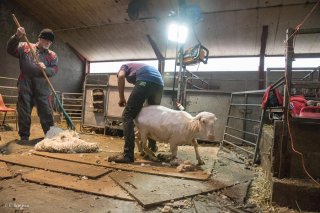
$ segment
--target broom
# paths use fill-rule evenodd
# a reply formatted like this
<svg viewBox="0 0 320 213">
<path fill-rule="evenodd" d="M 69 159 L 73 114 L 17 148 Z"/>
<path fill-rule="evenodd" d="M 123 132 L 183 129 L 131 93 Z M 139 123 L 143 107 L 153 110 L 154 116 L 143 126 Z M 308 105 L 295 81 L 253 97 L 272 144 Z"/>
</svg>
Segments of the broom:
<svg viewBox="0 0 320 213">
<path fill-rule="evenodd" d="M 50 87 L 52 91 L 53 92 L 59 107 L 61 111 L 62 111 L 67 123 L 68 128 L 72 130 L 75 130 L 75 127 L 71 119 L 63 107 L 60 101 L 58 96 L 49 79 L 43 68 L 40 68 L 41 71 L 46 80 Z M 34 58 L 37 63 L 39 63 L 40 62 L 37 56 L 32 48 L 28 39 L 25 33 L 23 36 L 23 37 L 27 43 Z M 14 14 L 12 14 L 13 19 L 18 28 L 21 27 L 21 26 L 18 21 Z"/>
</svg>

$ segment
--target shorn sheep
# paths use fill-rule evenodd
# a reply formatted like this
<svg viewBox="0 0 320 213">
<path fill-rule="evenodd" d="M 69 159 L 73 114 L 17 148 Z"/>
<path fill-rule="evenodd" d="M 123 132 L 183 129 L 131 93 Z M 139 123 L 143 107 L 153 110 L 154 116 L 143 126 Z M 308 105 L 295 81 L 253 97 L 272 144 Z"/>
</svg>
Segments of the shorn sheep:
<svg viewBox="0 0 320 213">
<path fill-rule="evenodd" d="M 145 106 L 141 111 L 134 121 L 139 132 L 139 136 L 141 141 L 137 140 L 137 145 L 140 152 L 143 150 L 148 157 L 153 160 L 157 159 L 155 155 L 147 146 L 147 139 L 151 138 L 159 142 L 170 143 L 171 159 L 174 159 L 177 155 L 177 149 L 179 145 L 187 144 L 191 144 L 194 146 L 197 160 L 200 165 L 204 164 L 204 163 L 199 154 L 198 148 L 197 137 L 205 135 L 209 141 L 214 141 L 214 124 L 217 119 L 214 114 L 207 112 L 201 112 L 194 117 L 185 111 L 178 111 L 167 108 L 163 106 Z"/>
</svg>

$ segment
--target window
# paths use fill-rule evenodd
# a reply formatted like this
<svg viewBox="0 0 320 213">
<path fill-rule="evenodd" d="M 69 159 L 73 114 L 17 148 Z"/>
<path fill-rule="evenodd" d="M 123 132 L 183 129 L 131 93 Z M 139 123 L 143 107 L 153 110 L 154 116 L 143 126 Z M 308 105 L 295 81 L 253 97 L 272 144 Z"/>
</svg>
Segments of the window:
<svg viewBox="0 0 320 213">
<path fill-rule="evenodd" d="M 217 71 L 258 71 L 259 67 L 259 57 L 235 57 L 233 58 L 209 58 L 208 63 L 206 64 L 200 63 L 199 65 L 189 66 L 186 68 L 190 71 L 200 71 L 204 72 Z M 158 60 L 148 60 L 146 61 L 133 61 L 111 62 L 94 62 L 90 63 L 90 73 L 117 73 L 122 64 L 135 62 L 139 63 L 145 63 L 154 67 L 158 67 Z M 320 58 L 297 58 L 293 63 L 293 68 L 304 67 L 316 67 L 320 66 Z M 284 68 L 285 64 L 285 57 L 265 57 L 265 70 L 268 68 Z M 165 72 L 174 72 L 174 68 L 175 60 L 171 59 L 166 61 L 165 66 Z M 175 68 L 178 72 L 179 67 Z"/>
</svg>

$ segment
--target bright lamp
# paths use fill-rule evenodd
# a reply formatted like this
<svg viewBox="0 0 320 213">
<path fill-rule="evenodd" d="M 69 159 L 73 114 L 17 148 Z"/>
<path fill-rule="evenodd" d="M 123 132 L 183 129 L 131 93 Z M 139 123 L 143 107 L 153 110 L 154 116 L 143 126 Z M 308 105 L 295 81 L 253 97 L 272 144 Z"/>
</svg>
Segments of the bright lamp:
<svg viewBox="0 0 320 213">
<path fill-rule="evenodd" d="M 184 25 L 182 24 L 178 25 L 177 23 L 173 23 L 169 25 L 168 32 L 168 38 L 171 42 L 172 41 L 180 43 L 185 43 L 188 33 L 188 28 Z"/>
</svg>

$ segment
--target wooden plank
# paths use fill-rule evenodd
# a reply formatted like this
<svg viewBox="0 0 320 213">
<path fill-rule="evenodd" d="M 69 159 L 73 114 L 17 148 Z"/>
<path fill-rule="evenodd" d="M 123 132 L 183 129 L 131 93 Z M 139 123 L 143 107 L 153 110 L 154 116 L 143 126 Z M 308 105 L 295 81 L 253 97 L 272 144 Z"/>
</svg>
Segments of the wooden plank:
<svg viewBox="0 0 320 213">
<path fill-rule="evenodd" d="M 81 163 L 70 162 L 62 160 L 49 158 L 40 156 L 32 155 L 7 155 L 5 156 L 0 156 L 0 161 L 3 161 L 9 163 L 25 166 L 53 171 L 70 174 L 75 175 L 86 176 L 90 178 L 96 178 L 110 172 L 110 169 L 108 169 L 92 165 L 81 164 Z"/>
<path fill-rule="evenodd" d="M 9 170 L 6 164 L 7 163 L 1 162 L 0 163 L 0 180 L 2 179 L 9 178 L 13 177 L 13 176 Z"/>
<path fill-rule="evenodd" d="M 22 179 L 32 182 L 44 184 L 52 186 L 60 187 L 77 191 L 81 192 L 90 193 L 103 196 L 116 198 L 126 200 L 130 200 L 130 201 L 134 200 L 129 194 L 118 185 L 108 176 L 104 176 L 96 180 L 84 179 L 80 179 L 77 177 L 69 175 L 41 170 L 35 170 L 29 173 L 23 174 Z"/>
<path fill-rule="evenodd" d="M 240 163 L 233 163 L 229 162 L 226 160 L 219 160 L 214 167 L 215 175 L 212 177 L 216 180 L 220 182 L 230 186 L 238 184 L 238 183 L 250 181 L 255 177 L 255 173 L 253 171 L 246 169 L 244 164 Z M 220 154 L 220 156 L 225 156 L 227 155 Z"/>
<path fill-rule="evenodd" d="M 169 177 L 162 177 L 154 175 L 150 175 L 138 173 L 127 172 L 123 171 L 117 172 L 112 172 L 109 176 L 122 187 L 129 192 L 129 194 L 135 198 L 143 207 L 147 208 L 155 205 L 173 200 L 184 198 L 200 194 L 205 193 L 211 192 L 225 187 L 226 185 L 222 184 L 219 182 L 208 182 L 189 180 L 182 179 Z"/>
<path fill-rule="evenodd" d="M 237 185 L 227 188 L 223 190 L 222 189 L 222 194 L 226 195 L 227 196 L 238 204 L 242 204 L 243 205 L 247 197 L 248 191 L 248 189 L 251 183 L 251 181 L 246 181 L 248 182 L 241 183 Z"/>
<path fill-rule="evenodd" d="M 89 154 L 71 154 L 59 153 L 37 152 L 33 152 L 33 154 L 57 159 L 61 159 L 73 162 L 77 162 L 92 165 L 97 165 L 109 168 L 118 169 L 128 171 L 132 171 L 144 173 L 149 174 L 154 174 L 163 176 L 167 176 L 176 177 L 195 180 L 208 180 L 211 174 L 207 173 L 202 170 L 191 171 L 180 173 L 176 168 L 172 167 L 164 166 L 159 163 L 151 162 L 143 160 L 138 160 L 131 164 L 113 164 L 105 161 L 105 156 L 100 156 L 99 153 Z M 141 166 L 142 162 L 146 166 Z"/>
</svg>

